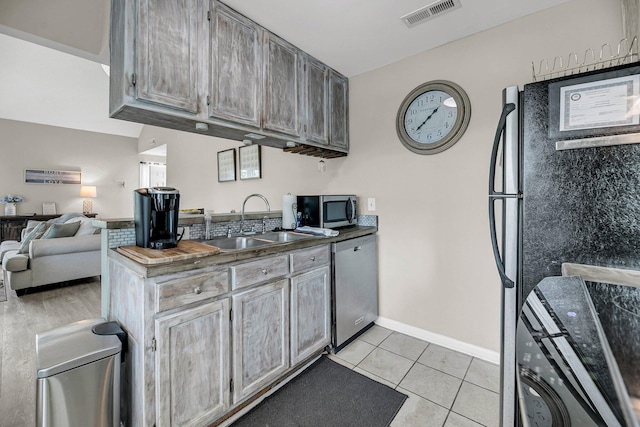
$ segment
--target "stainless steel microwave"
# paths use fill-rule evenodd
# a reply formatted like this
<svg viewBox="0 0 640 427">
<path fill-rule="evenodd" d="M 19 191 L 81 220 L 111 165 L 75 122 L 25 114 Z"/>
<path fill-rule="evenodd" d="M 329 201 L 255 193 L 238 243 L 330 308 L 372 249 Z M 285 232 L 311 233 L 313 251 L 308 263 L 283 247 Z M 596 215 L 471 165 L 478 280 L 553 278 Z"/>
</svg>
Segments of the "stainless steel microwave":
<svg viewBox="0 0 640 427">
<path fill-rule="evenodd" d="M 297 211 L 300 218 L 300 225 L 307 226 L 325 228 L 335 228 L 352 225 L 356 224 L 356 195 L 303 195 L 297 197 Z"/>
</svg>

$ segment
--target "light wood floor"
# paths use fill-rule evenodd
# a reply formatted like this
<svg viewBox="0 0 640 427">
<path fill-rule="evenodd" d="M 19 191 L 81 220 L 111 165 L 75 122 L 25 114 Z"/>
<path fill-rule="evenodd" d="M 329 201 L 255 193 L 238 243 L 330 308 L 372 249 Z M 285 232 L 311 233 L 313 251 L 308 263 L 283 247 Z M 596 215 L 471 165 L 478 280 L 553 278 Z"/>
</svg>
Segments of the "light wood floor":
<svg viewBox="0 0 640 427">
<path fill-rule="evenodd" d="M 18 299 L 14 291 L 7 289 L 7 301 L 0 304 L 0 427 L 18 427 L 35 425 L 36 364 L 35 359 L 35 337 L 37 333 L 80 320 L 100 317 L 100 283 L 96 277 L 81 283 L 26 295 Z"/>
</svg>

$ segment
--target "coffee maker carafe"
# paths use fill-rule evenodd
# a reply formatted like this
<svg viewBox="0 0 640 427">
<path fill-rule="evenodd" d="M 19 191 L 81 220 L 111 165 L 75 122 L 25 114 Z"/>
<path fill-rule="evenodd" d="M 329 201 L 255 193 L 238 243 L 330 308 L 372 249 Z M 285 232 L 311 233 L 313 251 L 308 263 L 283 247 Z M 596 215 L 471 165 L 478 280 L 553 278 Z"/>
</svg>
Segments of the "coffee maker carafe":
<svg viewBox="0 0 640 427">
<path fill-rule="evenodd" d="M 168 187 L 137 188 L 134 192 L 134 216 L 136 240 L 136 245 L 143 248 L 166 249 L 176 247 L 179 240 L 177 230 L 178 226 L 179 204 L 180 195 L 178 190 Z"/>
</svg>

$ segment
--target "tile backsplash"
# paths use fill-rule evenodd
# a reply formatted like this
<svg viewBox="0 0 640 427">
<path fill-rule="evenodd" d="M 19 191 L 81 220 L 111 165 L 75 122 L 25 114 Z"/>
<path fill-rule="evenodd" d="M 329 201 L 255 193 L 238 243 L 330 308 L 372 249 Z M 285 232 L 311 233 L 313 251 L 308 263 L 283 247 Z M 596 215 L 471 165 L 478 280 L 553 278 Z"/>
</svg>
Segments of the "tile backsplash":
<svg viewBox="0 0 640 427">
<path fill-rule="evenodd" d="M 121 246 L 135 245 L 135 228 L 129 228 L 125 229 L 108 229 L 109 243 L 109 248 L 115 248 Z M 240 233 L 240 221 L 231 221 L 227 222 L 211 222 L 208 238 L 226 236 L 230 227 L 231 233 Z M 189 239 L 193 240 L 206 238 L 206 223 L 189 225 Z M 357 224 L 361 226 L 378 226 L 378 217 L 374 215 L 359 215 L 357 218 Z M 258 232 L 262 231 L 262 220 L 245 220 L 244 230 L 253 230 Z M 266 227 L 267 231 L 282 227 L 282 218 L 270 218 L 266 220 Z M 182 227 L 178 227 L 178 232 L 182 233 Z"/>
</svg>

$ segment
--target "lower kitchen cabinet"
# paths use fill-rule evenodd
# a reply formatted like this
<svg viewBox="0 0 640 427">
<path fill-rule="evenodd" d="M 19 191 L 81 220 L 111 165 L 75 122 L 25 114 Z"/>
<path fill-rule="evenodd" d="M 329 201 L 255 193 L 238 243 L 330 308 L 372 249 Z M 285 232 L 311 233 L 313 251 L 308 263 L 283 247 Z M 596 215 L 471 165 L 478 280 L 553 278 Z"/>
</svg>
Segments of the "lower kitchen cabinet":
<svg viewBox="0 0 640 427">
<path fill-rule="evenodd" d="M 284 279 L 232 295 L 233 382 L 233 404 L 237 403 L 266 386 L 286 371 L 289 366 L 289 279 Z"/>
<path fill-rule="evenodd" d="M 256 397 L 321 353 L 330 340 L 331 295 L 330 252 L 328 243 L 212 266 L 145 277 L 130 268 L 131 262 L 121 263 L 119 254 L 111 254 L 109 258 L 110 298 L 109 318 L 118 322 L 128 333 L 129 348 L 123 381 L 123 420 L 125 425 L 133 427 L 205 426 L 222 420 L 241 407 L 253 404 Z"/>
<path fill-rule="evenodd" d="M 201 426 L 222 415 L 229 407 L 230 362 L 228 349 L 229 343 L 229 298 L 184 310 L 156 319 L 155 323 L 156 335 L 156 397 L 157 427 L 168 426 Z"/>
<path fill-rule="evenodd" d="M 330 268 L 326 266 L 291 278 L 291 301 L 290 305 L 291 333 L 291 365 L 297 364 L 329 344 L 331 339 L 330 330 L 330 311 L 331 307 L 330 284 Z"/>
</svg>

